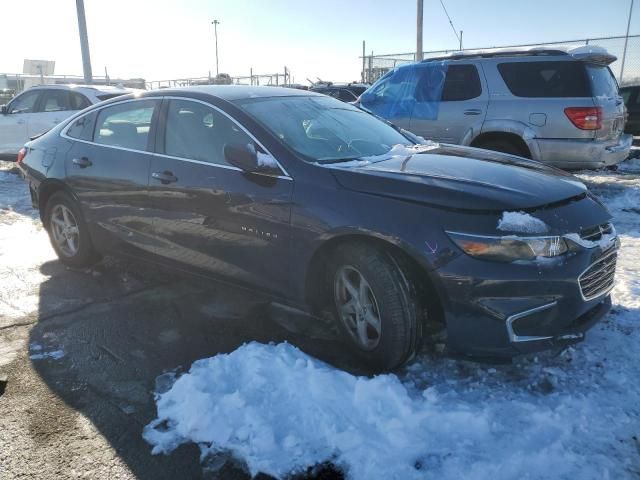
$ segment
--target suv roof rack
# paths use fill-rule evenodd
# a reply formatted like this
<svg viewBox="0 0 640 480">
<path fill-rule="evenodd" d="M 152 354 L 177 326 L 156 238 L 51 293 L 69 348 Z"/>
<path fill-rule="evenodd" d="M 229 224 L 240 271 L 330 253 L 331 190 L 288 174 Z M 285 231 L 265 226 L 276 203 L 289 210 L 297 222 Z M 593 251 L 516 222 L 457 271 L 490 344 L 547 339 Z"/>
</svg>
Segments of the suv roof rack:
<svg viewBox="0 0 640 480">
<path fill-rule="evenodd" d="M 556 49 L 534 48 L 530 49 L 510 49 L 488 50 L 478 50 L 466 52 L 453 52 L 450 54 L 433 57 L 423 60 L 423 62 L 438 60 L 455 60 L 471 58 L 487 58 L 515 56 L 540 56 L 544 55 L 548 56 L 557 55 L 569 55 L 566 50 Z"/>
<path fill-rule="evenodd" d="M 608 65 L 615 61 L 617 57 L 608 52 L 605 48 L 595 45 L 584 45 L 577 47 L 568 47 L 547 48 L 541 47 L 521 48 L 478 50 L 471 50 L 463 52 L 459 51 L 444 55 L 433 57 L 423 60 L 425 62 L 440 60 L 457 60 L 473 58 L 488 58 L 503 57 L 526 56 L 570 56 L 577 60 L 600 64 L 604 65 Z"/>
</svg>

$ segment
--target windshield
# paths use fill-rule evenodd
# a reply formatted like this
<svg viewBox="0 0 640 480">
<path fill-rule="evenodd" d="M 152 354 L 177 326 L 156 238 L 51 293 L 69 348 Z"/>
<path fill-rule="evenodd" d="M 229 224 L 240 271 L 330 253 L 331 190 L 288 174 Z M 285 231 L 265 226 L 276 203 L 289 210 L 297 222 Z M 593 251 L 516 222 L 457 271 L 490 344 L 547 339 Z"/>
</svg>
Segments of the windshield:
<svg viewBox="0 0 640 480">
<path fill-rule="evenodd" d="M 245 99 L 234 102 L 269 130 L 288 146 L 309 161 L 325 163 L 351 160 L 366 156 L 382 155 L 390 151 L 394 145 L 413 145 L 411 141 L 394 128 L 357 108 L 329 97 L 306 96 L 274 97 Z"/>
</svg>

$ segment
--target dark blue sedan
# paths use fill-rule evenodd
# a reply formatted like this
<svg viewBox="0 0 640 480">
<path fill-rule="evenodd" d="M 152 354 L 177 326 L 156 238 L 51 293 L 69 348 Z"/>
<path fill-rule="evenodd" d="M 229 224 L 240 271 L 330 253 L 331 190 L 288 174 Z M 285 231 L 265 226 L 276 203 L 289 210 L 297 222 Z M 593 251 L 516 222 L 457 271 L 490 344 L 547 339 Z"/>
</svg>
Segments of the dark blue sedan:
<svg viewBox="0 0 640 480">
<path fill-rule="evenodd" d="M 618 241 L 607 211 L 576 178 L 531 160 L 478 149 L 430 143 L 336 99 L 310 92 L 264 87 L 212 86 L 147 92 L 119 98 L 86 109 L 25 146 L 18 161 L 60 261 L 72 267 L 86 267 L 111 251 L 259 289 L 277 301 L 317 315 L 330 313 L 354 351 L 379 371 L 394 368 L 409 360 L 432 332 L 445 331 L 448 352 L 468 355 L 504 357 L 571 344 L 584 338 L 584 332 L 610 309 Z"/>
</svg>

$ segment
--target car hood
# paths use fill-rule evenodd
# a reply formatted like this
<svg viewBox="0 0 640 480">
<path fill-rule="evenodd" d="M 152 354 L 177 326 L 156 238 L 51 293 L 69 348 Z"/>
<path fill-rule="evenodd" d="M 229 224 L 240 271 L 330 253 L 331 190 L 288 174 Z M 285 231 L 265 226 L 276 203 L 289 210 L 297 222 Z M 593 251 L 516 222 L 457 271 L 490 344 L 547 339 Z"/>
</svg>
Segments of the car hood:
<svg viewBox="0 0 640 480">
<path fill-rule="evenodd" d="M 468 210 L 524 210 L 533 209 L 585 196 L 587 188 L 573 176 L 562 171 L 531 160 L 481 149 L 449 145 L 440 145 L 428 151 L 414 154 L 381 156 L 369 161 L 357 161 L 330 165 L 339 184 L 348 189 L 360 192 L 448 208 Z"/>
</svg>

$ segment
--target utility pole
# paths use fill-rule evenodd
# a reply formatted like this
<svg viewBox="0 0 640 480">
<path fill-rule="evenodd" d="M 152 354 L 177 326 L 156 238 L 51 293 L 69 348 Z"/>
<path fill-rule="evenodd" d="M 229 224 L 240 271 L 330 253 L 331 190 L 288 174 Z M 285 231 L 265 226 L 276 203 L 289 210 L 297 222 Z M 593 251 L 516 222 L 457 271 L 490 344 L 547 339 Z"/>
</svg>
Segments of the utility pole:
<svg viewBox="0 0 640 480">
<path fill-rule="evenodd" d="M 423 0 L 417 0 L 417 33 L 416 56 L 416 61 L 423 61 Z"/>
<path fill-rule="evenodd" d="M 362 70 L 361 79 L 362 83 L 366 83 L 366 79 L 365 70 L 366 69 L 365 62 L 366 58 L 365 49 L 365 42 L 363 39 L 362 46 Z"/>
<path fill-rule="evenodd" d="M 91 64 L 87 31 L 84 4 L 84 0 L 76 0 L 77 14 L 81 48 L 83 67 L 84 81 L 87 85 L 92 83 L 92 73 Z"/>
<path fill-rule="evenodd" d="M 463 30 L 460 30 L 459 43 L 459 50 L 462 51 L 463 51 L 463 39 L 462 41 L 463 35 Z"/>
<path fill-rule="evenodd" d="M 216 19 L 215 19 L 210 23 L 214 25 L 215 46 L 216 69 L 216 77 L 217 77 L 219 73 L 218 62 L 218 44 L 217 29 L 217 25 L 221 23 Z"/>
<path fill-rule="evenodd" d="M 623 77 L 626 57 L 628 41 L 629 36 L 630 24 L 632 15 L 634 0 L 631 0 L 627 27 L 625 40 L 621 65 L 620 76 L 620 84 L 623 80 Z"/>
</svg>

